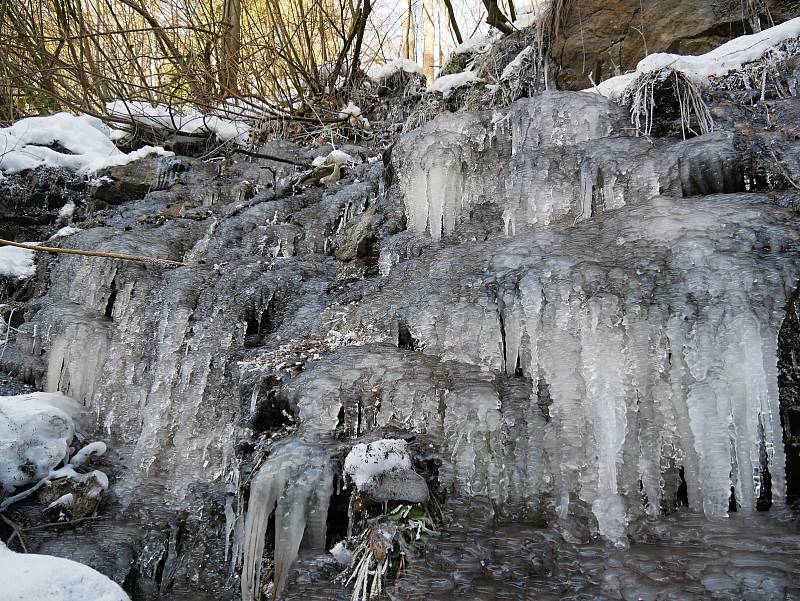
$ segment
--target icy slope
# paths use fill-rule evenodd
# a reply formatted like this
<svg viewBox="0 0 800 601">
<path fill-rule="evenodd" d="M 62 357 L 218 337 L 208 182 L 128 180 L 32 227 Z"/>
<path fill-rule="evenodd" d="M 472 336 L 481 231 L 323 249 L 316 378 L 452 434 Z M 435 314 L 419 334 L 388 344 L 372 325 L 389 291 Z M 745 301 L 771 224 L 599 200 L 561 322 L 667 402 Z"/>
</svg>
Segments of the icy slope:
<svg viewBox="0 0 800 601">
<path fill-rule="evenodd" d="M 612 540 L 622 540 L 629 518 L 643 511 L 655 515 L 675 501 L 678 468 L 682 466 L 690 506 L 713 516 L 726 516 L 732 487 L 742 511 L 754 511 L 766 469 L 771 473 L 773 501 L 780 501 L 784 493 L 784 464 L 776 382 L 776 342 L 785 304 L 797 280 L 797 230 L 792 213 L 764 203 L 768 198 L 752 195 L 730 195 L 691 200 L 659 199 L 571 227 L 533 232 L 508 239 L 446 247 L 396 266 L 380 292 L 351 310 L 347 327 L 370 325 L 392 338 L 399 322 L 405 324 L 419 349 L 428 355 L 532 380 L 531 407 L 547 402 L 549 420 L 543 431 L 548 490 L 564 523 L 579 504 L 590 505 L 601 534 Z M 506 468 L 506 462 L 473 444 L 463 450 L 448 443 L 455 465 L 485 465 L 473 476 L 481 481 Z M 383 397 L 380 410 L 405 420 L 410 430 L 418 429 L 417 415 L 403 408 L 409 395 L 401 395 L 403 405 L 386 406 L 391 399 Z M 499 445 L 505 434 L 502 428 L 486 429 L 490 417 L 484 413 L 472 427 L 488 438 L 488 448 Z M 303 416 L 337 415 L 324 393 L 315 409 L 300 409 Z M 499 501 L 514 501 L 499 484 L 487 491 Z M 522 489 L 536 492 L 541 486 L 536 480 Z"/>
</svg>

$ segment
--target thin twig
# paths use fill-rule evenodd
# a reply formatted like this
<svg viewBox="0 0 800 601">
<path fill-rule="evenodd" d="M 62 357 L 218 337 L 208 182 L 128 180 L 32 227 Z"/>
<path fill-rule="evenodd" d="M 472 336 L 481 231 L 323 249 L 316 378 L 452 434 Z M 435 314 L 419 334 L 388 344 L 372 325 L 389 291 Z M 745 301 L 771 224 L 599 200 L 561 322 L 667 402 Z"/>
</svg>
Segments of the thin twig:
<svg viewBox="0 0 800 601">
<path fill-rule="evenodd" d="M 130 255 L 110 252 L 90 251 L 72 249 L 41 246 L 16 242 L 0 239 L 0 245 L 4 245 L 16 247 L 34 251 L 51 253 L 56 254 L 68 254 L 85 256 L 111 258 L 125 260 L 151 263 L 174 267 L 178 267 L 185 266 L 185 263 L 177 261 L 145 256 L 135 255 Z"/>
<path fill-rule="evenodd" d="M 29 553 L 22 536 L 20 531 L 25 530 L 18 526 L 18 524 L 6 516 L 2 513 L 0 513 L 0 520 L 1 520 L 13 529 L 13 534 L 8 538 L 7 544 L 11 542 L 15 536 L 19 541 L 22 548 L 25 553 Z"/>
<path fill-rule="evenodd" d="M 30 527 L 20 528 L 20 531 L 25 532 L 29 532 L 54 527 L 67 526 L 76 524 L 87 521 L 94 521 L 104 519 L 102 516 L 87 516 L 89 517 L 76 518 L 71 520 L 59 522 L 50 522 Z"/>
</svg>

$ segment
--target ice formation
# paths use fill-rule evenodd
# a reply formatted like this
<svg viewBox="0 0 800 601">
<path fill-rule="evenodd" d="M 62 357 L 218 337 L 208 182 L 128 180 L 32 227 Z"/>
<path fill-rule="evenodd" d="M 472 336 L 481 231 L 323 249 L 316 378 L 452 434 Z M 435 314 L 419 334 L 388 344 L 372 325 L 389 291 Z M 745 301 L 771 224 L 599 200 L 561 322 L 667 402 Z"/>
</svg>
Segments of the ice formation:
<svg viewBox="0 0 800 601">
<path fill-rule="evenodd" d="M 25 395 L 0 397 L 0 485 L 7 494 L 16 488 L 36 482 L 44 477 L 68 456 L 69 446 L 75 434 L 75 419 L 80 416 L 82 409 L 75 401 L 59 393 L 33 393 Z"/>
<path fill-rule="evenodd" d="M 260 597 L 261 565 L 269 516 L 275 511 L 274 583 L 276 592 L 281 592 L 286 584 L 289 569 L 294 561 L 303 542 L 311 549 L 324 549 L 328 507 L 333 490 L 333 469 L 326 449 L 317 443 L 300 440 L 288 441 L 274 450 L 252 480 L 244 533 L 242 581 L 242 601 L 256 601 Z"/>
<path fill-rule="evenodd" d="M 441 465 L 435 478 L 450 501 L 482 507 L 481 516 L 540 515 L 560 529 L 543 543 L 544 550 L 598 535 L 621 546 L 651 517 L 672 510 L 684 496 L 691 508 L 717 518 L 738 504 L 738 518 L 749 519 L 762 495 L 779 507 L 786 492 L 776 376 L 776 336 L 799 275 L 796 217 L 776 204 L 784 198 L 750 193 L 736 133 L 721 131 L 686 141 L 634 139 L 624 109 L 598 94 L 549 92 L 497 111 L 446 113 L 399 139 L 391 154 L 394 177 L 383 179 L 381 160 L 356 164 L 363 151 L 346 146 L 317 158 L 314 166 L 348 164 L 339 186 L 284 192 L 290 172 L 280 165 L 231 161 L 229 181 L 201 160 L 159 161 L 158 172 L 190 171 L 175 190 L 160 186 L 62 241 L 86 248 L 185 259 L 187 266 L 177 270 L 77 257 L 61 257 L 51 263 L 50 285 L 6 348 L 5 362 L 42 388 L 69 394 L 86 406 L 123 464 L 114 485 L 120 511 L 152 517 L 155 525 L 132 537 L 121 522 L 102 530 L 130 543 L 120 555 L 121 574 L 157 597 L 173 585 L 223 588 L 240 564 L 243 600 L 259 598 L 271 515 L 275 515 L 275 591 L 284 591 L 301 546 L 323 550 L 337 460 L 351 452 L 349 471 L 364 483 L 355 493 L 371 500 L 422 499 L 428 488 L 393 441 L 390 468 L 366 472 L 358 454 L 382 438 L 425 440 Z M 648 592 L 618 551 L 587 547 L 597 556 L 580 559 L 617 594 Z M 96 443 L 42 471 L 42 479 L 91 477 L 107 487 L 103 472 L 79 473 L 103 447 Z M 740 583 L 711 561 L 697 568 L 709 591 L 726 591 Z M 175 217 L 174 202 L 196 200 L 191 219 Z M 476 573 L 503 572 L 475 555 Z M 68 508 L 71 493 L 59 494 L 52 507 Z M 452 543 L 467 555 L 469 538 Z M 230 184 L 248 179 L 249 194 Z M 214 572 L 220 556 L 234 564 Z M 659 567 L 658 586 L 671 576 Z M 320 151 L 297 153 L 306 162 Z"/>
<path fill-rule="evenodd" d="M 171 154 L 158 147 L 146 146 L 126 154 L 116 148 L 110 137 L 110 130 L 98 119 L 87 115 L 77 116 L 66 113 L 59 113 L 44 117 L 31 117 L 18 121 L 6 128 L 0 128 L 0 172 L 14 173 L 43 166 L 62 167 L 81 173 L 90 173 L 108 167 L 126 164 L 150 154 Z M 70 152 L 65 153 L 47 147 L 56 143 Z"/>
<path fill-rule="evenodd" d="M 770 472 L 773 501 L 780 504 L 785 488 L 776 374 L 776 341 L 785 303 L 798 278 L 790 213 L 765 204 L 757 195 L 725 195 L 696 200 L 659 197 L 640 207 L 628 207 L 576 226 L 521 234 L 508 239 L 446 248 L 435 254 L 396 265 L 380 294 L 354 309 L 346 327 L 370 323 L 394 337 L 398 321 L 405 323 L 418 347 L 429 356 L 531 379 L 528 405 L 508 401 L 491 375 L 427 393 L 444 397 L 443 429 L 458 481 L 473 495 L 482 491 L 502 503 L 524 503 L 537 491 L 551 495 L 568 534 L 570 517 L 582 503 L 591 508 L 601 535 L 621 543 L 629 519 L 645 511 L 653 516 L 676 501 L 679 468 L 683 470 L 690 507 L 715 517 L 727 515 L 732 486 L 740 511 L 754 511 L 766 471 Z M 436 433 L 436 420 L 412 410 L 415 396 L 402 392 L 396 396 L 382 396 L 376 428 L 390 415 L 411 430 Z M 300 414 L 331 424 L 349 388 L 341 383 L 324 391 L 305 389 L 316 405 Z M 524 422 L 531 444 L 512 450 L 512 458 L 504 457 L 502 441 Z M 372 371 L 373 389 L 398 391 L 391 372 L 383 378 Z M 411 272 L 428 274 L 427 280 L 409 285 Z M 537 414 L 546 406 L 546 422 Z M 520 408 L 528 413 L 512 418 Z"/>
<path fill-rule="evenodd" d="M 4 601 L 28 601 L 34 599 L 40 601 L 131 601 L 118 584 L 90 567 L 67 559 L 48 555 L 16 553 L 8 549 L 4 543 L 0 541 L 0 579 L 3 583 L 1 596 Z"/>
<path fill-rule="evenodd" d="M 474 112 L 442 115 L 400 139 L 391 157 L 399 176 L 409 230 L 439 239 L 452 234 L 480 207 L 493 207 L 507 236 L 534 226 L 582 221 L 630 203 L 642 203 L 661 194 L 680 196 L 744 190 L 741 162 L 734 146 L 734 137 L 724 133 L 709 134 L 687 141 L 654 144 L 624 135 L 629 126 L 624 110 L 605 98 L 583 93 L 548 92 L 536 97 L 523 99 L 496 113 Z"/>
</svg>

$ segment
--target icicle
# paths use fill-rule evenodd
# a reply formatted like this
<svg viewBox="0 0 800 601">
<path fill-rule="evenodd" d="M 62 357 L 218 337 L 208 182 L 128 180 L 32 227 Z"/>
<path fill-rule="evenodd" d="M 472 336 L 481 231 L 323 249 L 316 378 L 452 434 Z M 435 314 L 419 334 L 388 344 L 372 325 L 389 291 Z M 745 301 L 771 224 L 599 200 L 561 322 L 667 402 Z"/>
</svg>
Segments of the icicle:
<svg viewBox="0 0 800 601">
<path fill-rule="evenodd" d="M 259 597 L 259 584 L 261 580 L 261 566 L 265 543 L 265 536 L 270 514 L 275 510 L 275 591 L 281 592 L 286 583 L 289 569 L 296 558 L 309 520 L 311 529 L 308 535 L 309 544 L 315 547 L 324 547 L 327 510 L 332 484 L 332 470 L 329 457 L 322 446 L 316 442 L 293 438 L 274 448 L 251 482 L 250 495 L 244 529 L 242 584 L 242 601 L 257 601 Z"/>
</svg>

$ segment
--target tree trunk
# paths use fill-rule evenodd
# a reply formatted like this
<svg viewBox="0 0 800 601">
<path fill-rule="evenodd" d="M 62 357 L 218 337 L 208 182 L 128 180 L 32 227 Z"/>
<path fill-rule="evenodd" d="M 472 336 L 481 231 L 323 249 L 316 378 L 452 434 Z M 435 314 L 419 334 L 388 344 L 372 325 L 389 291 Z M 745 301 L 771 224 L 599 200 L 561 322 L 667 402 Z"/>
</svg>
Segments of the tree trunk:
<svg viewBox="0 0 800 601">
<path fill-rule="evenodd" d="M 415 23 L 412 0 L 408 0 L 407 10 L 404 16 L 404 28 L 403 51 L 403 57 L 416 62 L 416 30 Z"/>
<path fill-rule="evenodd" d="M 423 59 L 423 72 L 429 87 L 433 83 L 434 77 L 435 30 L 434 11 L 434 5 L 433 0 L 423 0 L 423 28 L 424 36 Z"/>
<path fill-rule="evenodd" d="M 223 24 L 224 30 L 222 42 L 220 73 L 220 84 L 223 96 L 229 96 L 238 92 L 238 70 L 240 58 L 241 32 L 240 22 L 241 18 L 241 0 L 224 0 L 223 11 Z"/>
<path fill-rule="evenodd" d="M 357 33 L 349 77 L 350 83 L 354 82 L 360 65 L 361 53 L 363 40 L 366 28 L 368 24 L 369 17 L 372 9 L 371 0 L 363 0 L 363 6 L 360 15 L 360 20 Z"/>
<path fill-rule="evenodd" d="M 509 34 L 513 32 L 513 28 L 508 19 L 499 8 L 496 0 L 483 0 L 483 3 L 487 9 L 488 13 L 486 23 L 505 34 Z"/>
<path fill-rule="evenodd" d="M 447 10 L 451 29 L 456 40 L 459 44 L 463 43 L 463 39 L 458 26 L 451 0 L 443 0 L 445 6 Z"/>
</svg>

